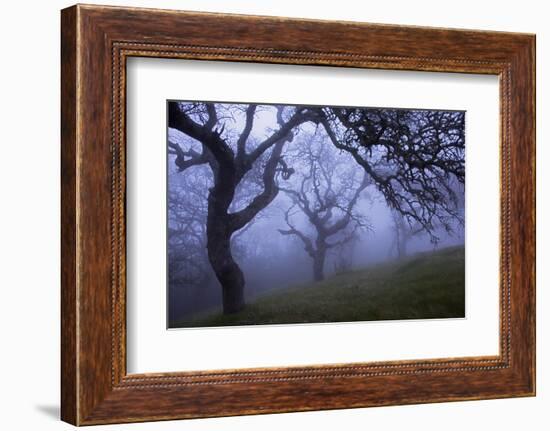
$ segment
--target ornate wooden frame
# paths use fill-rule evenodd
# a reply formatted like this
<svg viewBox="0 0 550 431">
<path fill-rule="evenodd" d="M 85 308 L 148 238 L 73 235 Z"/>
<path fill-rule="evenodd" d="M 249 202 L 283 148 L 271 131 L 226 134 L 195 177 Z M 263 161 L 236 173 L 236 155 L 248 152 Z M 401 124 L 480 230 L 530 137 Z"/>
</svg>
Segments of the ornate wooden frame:
<svg viewBox="0 0 550 431">
<path fill-rule="evenodd" d="M 343 408 L 535 395 L 535 35 L 398 26 L 126 8 L 76 5 L 62 11 L 61 41 L 62 49 L 62 154 L 62 379 L 61 419 L 76 425 Z M 428 360 L 278 368 L 127 375 L 125 344 L 125 63 L 129 56 L 319 65 L 492 74 L 500 76 L 501 136 L 501 243 L 500 355 L 493 357 L 469 357 Z"/>
</svg>

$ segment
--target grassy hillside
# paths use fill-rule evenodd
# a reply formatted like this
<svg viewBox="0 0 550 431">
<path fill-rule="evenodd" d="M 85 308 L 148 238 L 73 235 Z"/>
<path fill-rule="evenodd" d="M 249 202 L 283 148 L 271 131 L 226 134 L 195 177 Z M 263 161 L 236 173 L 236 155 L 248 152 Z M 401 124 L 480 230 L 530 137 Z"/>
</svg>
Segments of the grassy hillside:
<svg viewBox="0 0 550 431">
<path fill-rule="evenodd" d="M 249 303 L 243 311 L 232 315 L 212 314 L 186 321 L 180 321 L 171 327 L 195 327 L 232 325 L 359 321 L 464 317 L 465 310 L 464 295 L 464 247 L 451 247 L 432 253 L 420 253 L 400 261 L 382 264 L 362 270 L 349 272 L 331 277 L 321 282 L 300 285 L 266 294 Z"/>
</svg>

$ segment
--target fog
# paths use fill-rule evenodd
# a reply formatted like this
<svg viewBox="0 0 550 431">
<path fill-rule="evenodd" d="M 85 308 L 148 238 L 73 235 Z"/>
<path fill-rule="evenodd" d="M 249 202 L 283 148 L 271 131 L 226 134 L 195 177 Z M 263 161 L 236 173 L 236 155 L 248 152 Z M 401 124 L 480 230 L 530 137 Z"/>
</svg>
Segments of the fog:
<svg viewBox="0 0 550 431">
<path fill-rule="evenodd" d="M 378 183 L 369 176 L 351 153 L 335 147 L 324 129 L 314 122 L 306 122 L 294 128 L 284 144 L 274 178 L 278 191 L 266 207 L 260 210 L 250 222 L 231 235 L 231 254 L 244 275 L 244 294 L 246 303 L 262 294 L 331 277 L 338 273 L 361 269 L 391 260 L 402 259 L 415 253 L 464 243 L 464 184 L 449 174 L 445 187 L 453 200 L 455 212 L 452 217 L 440 216 L 429 220 L 429 229 L 396 210 Z M 207 241 L 208 195 L 219 173 L 214 162 L 181 164 L 197 159 L 204 153 L 201 142 L 170 126 L 168 130 L 168 232 L 169 312 L 170 320 L 184 319 L 198 313 L 222 310 L 222 289 L 209 260 Z M 248 207 L 265 187 L 265 172 L 275 149 L 269 149 L 257 159 L 238 185 L 229 208 L 229 213 L 236 213 Z M 245 152 L 250 153 L 273 134 L 296 107 L 281 108 L 262 104 L 255 109 L 254 120 L 245 144 Z M 247 123 L 247 105 L 229 104 L 216 104 L 217 118 L 216 130 L 234 153 L 238 154 L 238 140 Z M 345 226 L 323 239 L 326 249 L 320 274 L 311 252 L 320 234 L 311 221 L 311 212 L 329 233 L 339 221 Z M 378 169 L 377 174 L 393 168 L 385 148 L 374 146 L 363 157 Z M 200 124 L 208 122 L 203 105 L 192 103 L 180 103 L 179 108 Z M 408 129 L 415 133 L 420 127 L 409 119 Z"/>
</svg>

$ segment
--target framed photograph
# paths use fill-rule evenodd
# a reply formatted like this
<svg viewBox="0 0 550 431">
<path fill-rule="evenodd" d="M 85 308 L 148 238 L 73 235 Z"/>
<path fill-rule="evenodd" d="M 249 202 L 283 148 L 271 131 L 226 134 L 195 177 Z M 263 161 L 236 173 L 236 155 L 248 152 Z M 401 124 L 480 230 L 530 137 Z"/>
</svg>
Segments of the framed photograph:
<svg viewBox="0 0 550 431">
<path fill-rule="evenodd" d="M 62 155 L 62 420 L 82 425 L 528 396 L 535 393 L 535 35 L 96 6 L 79 4 L 62 11 Z"/>
</svg>

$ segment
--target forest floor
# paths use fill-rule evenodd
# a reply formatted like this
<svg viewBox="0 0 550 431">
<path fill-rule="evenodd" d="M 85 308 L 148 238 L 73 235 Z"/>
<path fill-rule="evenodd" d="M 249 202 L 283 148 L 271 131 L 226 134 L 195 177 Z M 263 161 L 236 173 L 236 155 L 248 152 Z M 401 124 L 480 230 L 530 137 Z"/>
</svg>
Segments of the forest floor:
<svg viewBox="0 0 550 431">
<path fill-rule="evenodd" d="M 456 318 L 465 316 L 465 279 L 464 246 L 444 248 L 435 252 L 425 252 L 416 254 L 401 260 L 375 265 L 362 270 L 352 271 L 332 276 L 323 281 L 300 285 L 264 294 L 247 304 L 245 309 L 238 313 L 227 315 L 219 313 L 207 315 L 184 321 L 180 321 L 170 327 L 200 327 L 271 324 L 334 322 L 442 318 Z"/>
</svg>

